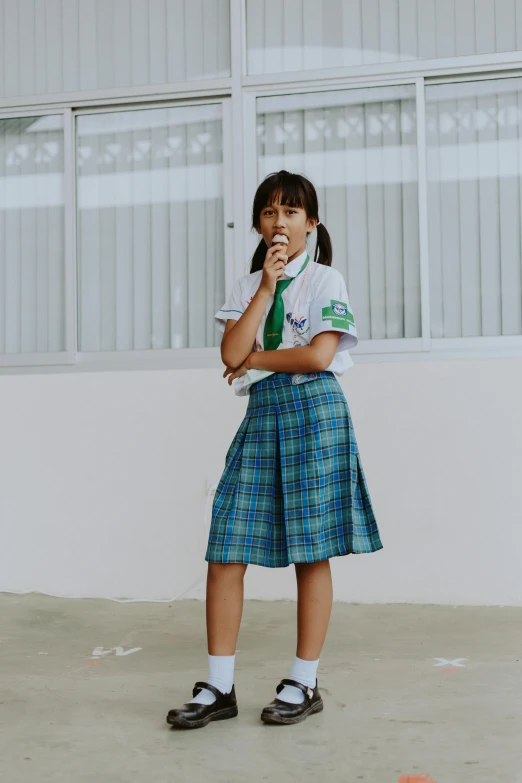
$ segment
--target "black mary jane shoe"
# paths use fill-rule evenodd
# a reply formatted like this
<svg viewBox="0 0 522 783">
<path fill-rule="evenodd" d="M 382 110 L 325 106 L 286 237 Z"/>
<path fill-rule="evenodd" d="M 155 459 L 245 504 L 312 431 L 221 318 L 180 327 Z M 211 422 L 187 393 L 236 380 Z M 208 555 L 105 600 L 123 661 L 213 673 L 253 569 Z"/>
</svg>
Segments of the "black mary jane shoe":
<svg viewBox="0 0 522 783">
<path fill-rule="evenodd" d="M 182 708 L 169 710 L 166 720 L 169 724 L 184 728 L 198 728 L 206 726 L 210 721 L 221 720 L 235 717 L 239 714 L 234 685 L 230 693 L 224 694 L 212 685 L 205 682 L 196 682 L 193 691 L 193 698 L 203 688 L 210 690 L 217 698 L 212 704 L 192 703 L 185 703 Z"/>
<path fill-rule="evenodd" d="M 261 720 L 266 723 L 275 724 L 295 724 L 300 722 L 310 715 L 322 711 L 324 706 L 318 687 L 317 678 L 315 689 L 306 686 L 299 682 L 292 679 L 282 679 L 276 689 L 277 693 L 281 692 L 285 685 L 291 685 L 302 690 L 305 696 L 304 700 L 299 704 L 293 704 L 280 699 L 276 698 L 266 707 L 263 710 L 261 714 Z"/>
</svg>

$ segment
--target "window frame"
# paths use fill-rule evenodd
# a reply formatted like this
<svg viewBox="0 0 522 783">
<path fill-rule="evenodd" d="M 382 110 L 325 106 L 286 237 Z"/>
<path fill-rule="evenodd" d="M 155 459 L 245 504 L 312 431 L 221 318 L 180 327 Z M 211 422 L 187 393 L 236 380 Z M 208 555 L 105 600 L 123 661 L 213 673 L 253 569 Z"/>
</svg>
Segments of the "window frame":
<svg viewBox="0 0 522 783">
<path fill-rule="evenodd" d="M 257 183 L 252 160 L 257 160 L 256 139 L 256 97 L 286 93 L 290 90 L 312 92 L 330 90 L 412 84 L 416 86 L 419 211 L 419 244 L 421 273 L 422 337 L 393 340 L 364 340 L 351 352 L 357 362 L 498 358 L 522 355 L 522 336 L 459 338 L 430 338 L 427 187 L 425 117 L 425 89 L 427 85 L 522 76 L 521 51 L 436 59 L 249 76 L 247 68 L 246 0 L 230 0 L 231 77 L 193 81 L 0 99 L 0 118 L 63 114 L 65 166 L 64 181 L 65 206 L 66 328 L 66 351 L 55 354 L 0 355 L 0 375 L 17 373 L 76 372 L 100 370 L 222 368 L 219 348 L 82 353 L 77 351 L 77 275 L 75 117 L 81 113 L 87 113 L 223 102 L 225 218 L 225 272 L 227 296 L 237 278 L 247 273 L 247 265 L 256 243 L 249 226 L 251 202 Z"/>
<path fill-rule="evenodd" d="M 358 345 L 350 350 L 350 354 L 356 356 L 363 354 L 377 356 L 382 354 L 411 353 L 425 352 L 430 350 L 430 316 L 429 311 L 427 215 L 426 187 L 421 187 L 421 175 L 426 182 L 426 157 L 425 146 L 417 141 L 418 195 L 419 221 L 419 241 L 421 288 L 421 336 L 413 338 L 381 339 L 359 340 Z M 327 89 L 323 86 L 305 89 L 303 84 L 298 92 L 318 93 L 340 90 L 407 86 L 414 87 L 417 113 L 417 135 L 421 127 L 425 128 L 424 87 L 421 77 L 413 81 L 405 79 L 365 84 L 347 85 L 338 82 Z M 265 89 L 251 88 L 248 92 L 249 97 L 246 107 L 247 116 L 244 121 L 250 120 L 253 125 L 248 136 L 249 147 L 248 158 L 257 160 L 256 105 L 258 98 L 287 94 L 289 90 L 282 87 L 276 89 Z M 246 180 L 245 194 L 253 194 L 257 186 L 257 168 L 244 166 Z M 245 237 L 245 257 L 251 257 L 258 240 L 248 233 Z M 422 114 L 422 123 L 418 118 Z M 356 313 L 356 302 L 354 306 Z"/>
<path fill-rule="evenodd" d="M 64 203 L 64 223 L 63 236 L 65 277 L 64 281 L 65 301 L 65 350 L 42 353 L 27 352 L 15 354 L 11 353 L 0 353 L 0 369 L 42 366 L 74 365 L 76 358 L 75 314 L 73 304 L 73 299 L 76 288 L 74 261 L 74 194 L 71 189 L 71 182 L 69 162 L 73 149 L 71 110 L 67 108 L 52 108 L 44 109 L 34 106 L 34 112 L 30 106 L 26 110 L 10 111 L 0 110 L 0 120 L 35 117 L 62 116 L 64 140 L 64 164 L 63 181 Z"/>
<path fill-rule="evenodd" d="M 232 134 L 231 99 L 226 97 L 192 100 L 136 103 L 125 108 L 117 107 L 116 112 L 189 107 L 220 104 L 222 109 L 223 139 L 223 182 L 225 230 L 224 235 L 225 283 L 227 292 L 231 289 L 237 276 L 234 261 L 235 256 L 233 234 L 227 226 L 234 222 L 232 196 L 233 191 L 232 174 L 233 139 Z M 179 367 L 204 366 L 197 363 L 198 360 L 204 361 L 216 356 L 217 347 L 195 349 L 187 348 L 153 349 L 134 351 L 77 351 L 77 363 L 84 365 L 88 369 L 175 368 Z M 111 106 L 78 109 L 73 112 L 73 120 L 75 124 L 76 117 L 104 113 L 114 113 L 115 109 Z M 78 270 L 79 250 L 75 232 L 74 249 L 74 268 Z M 74 303 L 76 329 L 78 324 L 77 312 L 79 292 L 78 287 Z M 74 161 L 73 178 L 74 195 L 77 191 L 76 170 L 76 161 Z M 77 218 L 76 203 L 73 210 Z"/>
<path fill-rule="evenodd" d="M 100 106 L 94 101 L 92 106 L 57 108 L 38 110 L 0 111 L 0 120 L 19 117 L 59 115 L 63 117 L 64 133 L 64 200 L 65 312 L 66 350 L 58 352 L 10 354 L 0 354 L 0 375 L 18 370 L 33 371 L 59 368 L 63 370 L 74 369 L 81 366 L 87 369 L 111 369 L 200 367 L 210 360 L 213 365 L 220 366 L 219 348 L 194 349 L 184 348 L 134 351 L 82 352 L 78 350 L 78 265 L 77 218 L 76 117 L 92 114 L 204 105 L 220 103 L 222 110 L 223 132 L 223 176 L 225 225 L 234 224 L 232 199 L 233 189 L 232 177 L 233 165 L 232 107 L 230 97 L 218 95 L 213 97 L 180 100 L 152 101 L 145 99 L 125 105 L 109 103 Z M 224 232 L 225 244 L 225 282 L 227 292 L 231 288 L 237 276 L 234 260 L 239 255 L 235 252 L 233 232 L 229 229 Z"/>
<path fill-rule="evenodd" d="M 397 76 L 388 78 L 364 79 L 358 76 L 350 79 L 315 79 L 313 83 L 304 84 L 302 80 L 282 83 L 282 79 L 270 84 L 248 78 L 244 90 L 245 159 L 244 164 L 246 209 L 257 186 L 257 169 L 247 166 L 247 160 L 257 159 L 256 114 L 256 101 L 260 98 L 286 94 L 290 91 L 311 93 L 327 91 L 409 85 L 414 84 L 416 89 L 418 188 L 419 232 L 419 254 L 421 289 L 421 337 L 392 339 L 360 340 L 358 344 L 350 353 L 356 360 L 371 361 L 408 360 L 500 358 L 522 356 L 522 335 L 511 335 L 446 338 L 431 338 L 431 328 L 429 271 L 427 149 L 426 122 L 426 87 L 435 84 L 451 84 L 459 82 L 517 78 L 522 77 L 522 69 L 509 70 L 481 67 L 480 73 L 473 73 L 466 65 L 460 65 L 457 73 L 445 74 L 444 67 L 434 68 L 431 74 L 419 74 L 414 67 L 405 68 Z M 244 251 L 245 257 L 250 257 L 255 249 L 255 240 L 245 231 Z M 467 58 L 450 58 L 462 60 Z M 408 78 L 410 73 L 414 78 Z"/>
</svg>

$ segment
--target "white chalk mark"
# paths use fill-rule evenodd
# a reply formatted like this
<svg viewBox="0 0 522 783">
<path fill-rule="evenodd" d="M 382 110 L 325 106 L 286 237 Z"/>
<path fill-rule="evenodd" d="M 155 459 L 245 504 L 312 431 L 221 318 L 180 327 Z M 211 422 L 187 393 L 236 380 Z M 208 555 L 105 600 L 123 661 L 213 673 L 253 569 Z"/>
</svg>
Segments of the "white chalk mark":
<svg viewBox="0 0 522 783">
<path fill-rule="evenodd" d="M 464 664 L 458 662 L 465 660 L 467 659 L 463 658 L 460 658 L 452 660 L 448 660 L 444 658 L 436 658 L 434 659 L 441 662 L 439 663 L 433 664 L 433 666 L 454 665 L 452 666 L 460 667 L 464 667 Z"/>
<path fill-rule="evenodd" d="M 123 647 L 114 647 L 107 650 L 102 647 L 96 647 L 92 654 L 92 658 L 98 658 L 102 656 L 108 655 L 114 652 L 116 656 L 125 656 L 141 650 L 143 648 L 132 648 L 126 651 L 124 651 Z"/>
<path fill-rule="evenodd" d="M 141 650 L 143 648 L 133 648 L 126 651 L 124 651 L 122 647 L 115 647 L 117 648 L 112 648 L 117 656 L 125 656 Z"/>
<path fill-rule="evenodd" d="M 108 655 L 113 650 L 105 650 L 101 647 L 96 647 L 92 654 L 92 657 L 99 657 L 104 655 Z"/>
</svg>

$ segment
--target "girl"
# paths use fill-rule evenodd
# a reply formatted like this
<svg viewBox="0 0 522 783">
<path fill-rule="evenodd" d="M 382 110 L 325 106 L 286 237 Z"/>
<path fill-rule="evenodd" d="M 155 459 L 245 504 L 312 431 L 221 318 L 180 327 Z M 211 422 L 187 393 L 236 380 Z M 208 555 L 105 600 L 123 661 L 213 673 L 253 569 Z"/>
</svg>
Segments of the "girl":
<svg viewBox="0 0 522 783">
<path fill-rule="evenodd" d="M 251 223 L 262 238 L 252 259 L 251 272 L 236 281 L 230 297 L 214 317 L 224 334 L 220 348 L 226 376 L 238 395 L 249 395 L 246 414 L 226 454 L 225 468 L 216 491 L 206 556 L 208 563 L 206 606 L 209 672 L 208 680 L 195 683 L 192 700 L 168 713 L 167 723 L 194 729 L 238 714 L 234 682 L 235 653 L 243 606 L 243 578 L 249 563 L 275 568 L 294 564 L 296 573 L 298 633 L 296 655 L 288 678 L 282 679 L 276 689 L 277 697 L 261 711 L 261 718 L 265 723 L 294 724 L 324 708 L 317 681 L 317 669 L 331 613 L 333 594 L 329 558 L 354 553 L 369 553 L 382 548 L 346 398 L 336 377 L 353 365 L 347 349 L 357 345 L 357 334 L 342 273 L 332 267 L 332 248 L 329 234 L 319 220 L 316 190 L 307 178 L 283 170 L 267 177 L 256 190 Z M 306 251 L 307 236 L 317 227 L 317 245 L 313 262 Z"/>
</svg>

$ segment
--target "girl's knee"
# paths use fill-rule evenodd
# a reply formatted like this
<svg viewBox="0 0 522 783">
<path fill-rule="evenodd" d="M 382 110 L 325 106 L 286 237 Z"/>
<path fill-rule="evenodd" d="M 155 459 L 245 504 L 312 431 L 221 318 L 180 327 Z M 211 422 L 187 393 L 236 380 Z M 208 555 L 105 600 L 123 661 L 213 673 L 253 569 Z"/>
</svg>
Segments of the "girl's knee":
<svg viewBox="0 0 522 783">
<path fill-rule="evenodd" d="M 329 558 L 324 560 L 309 562 L 298 562 L 294 563 L 296 574 L 322 570 L 330 568 L 330 562 Z"/>
<path fill-rule="evenodd" d="M 240 563 L 226 563 L 208 562 L 208 577 L 212 579 L 239 579 L 243 577 L 248 564 Z"/>
</svg>

